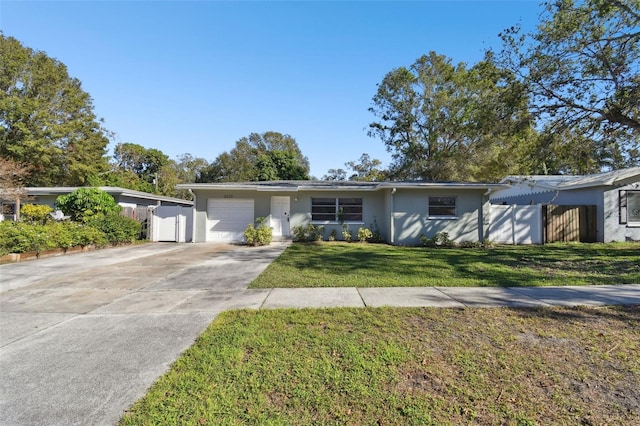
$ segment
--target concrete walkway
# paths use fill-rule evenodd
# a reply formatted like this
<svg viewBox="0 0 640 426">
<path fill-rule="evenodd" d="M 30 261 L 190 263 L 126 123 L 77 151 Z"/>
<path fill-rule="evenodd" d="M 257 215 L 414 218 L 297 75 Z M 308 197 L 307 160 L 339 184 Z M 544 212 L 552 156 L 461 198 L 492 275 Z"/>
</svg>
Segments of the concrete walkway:
<svg viewBox="0 0 640 426">
<path fill-rule="evenodd" d="M 130 405 L 140 398 L 221 311 L 240 308 L 259 309 L 398 306 L 403 307 L 520 307 L 633 304 L 640 304 L 640 284 L 619 286 L 516 288 L 355 288 L 247 289 L 248 284 L 264 270 L 289 244 L 282 242 L 259 248 L 209 244 L 153 244 L 88 252 L 0 266 L 0 425 L 114 425 Z"/>
<path fill-rule="evenodd" d="M 269 290 L 262 304 L 247 307 L 258 308 L 318 308 L 341 307 L 430 307 L 463 308 L 516 307 L 520 308 L 549 306 L 606 305 L 640 305 L 640 284 L 627 285 L 542 287 L 477 288 L 463 287 L 401 287 L 379 288 L 312 288 L 290 289 L 277 288 Z M 249 294 L 263 290 L 247 290 L 244 294 Z"/>
</svg>

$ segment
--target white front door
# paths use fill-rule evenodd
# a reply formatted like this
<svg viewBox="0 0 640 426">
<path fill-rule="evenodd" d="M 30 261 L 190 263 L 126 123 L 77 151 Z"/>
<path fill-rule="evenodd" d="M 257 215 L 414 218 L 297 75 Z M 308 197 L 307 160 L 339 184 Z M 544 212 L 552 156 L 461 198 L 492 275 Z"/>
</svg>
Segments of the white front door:
<svg viewBox="0 0 640 426">
<path fill-rule="evenodd" d="M 273 230 L 273 236 L 283 236 L 285 237 L 290 235 L 290 197 L 286 196 L 271 196 L 271 208 L 270 225 Z"/>
</svg>

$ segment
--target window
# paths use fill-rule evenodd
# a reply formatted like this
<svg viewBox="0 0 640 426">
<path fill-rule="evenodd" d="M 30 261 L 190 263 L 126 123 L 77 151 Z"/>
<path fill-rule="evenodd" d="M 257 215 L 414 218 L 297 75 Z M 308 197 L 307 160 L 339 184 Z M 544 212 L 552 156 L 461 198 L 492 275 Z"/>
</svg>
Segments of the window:
<svg viewBox="0 0 640 426">
<path fill-rule="evenodd" d="M 312 217 L 312 221 L 331 222 L 340 222 L 338 221 L 351 222 L 355 221 L 359 222 L 363 220 L 362 198 L 312 198 L 312 204 L 311 209 Z"/>
<path fill-rule="evenodd" d="M 456 197 L 429 197 L 429 209 L 428 213 L 429 217 L 456 217 Z"/>
<path fill-rule="evenodd" d="M 640 191 L 627 191 L 626 193 L 627 221 L 629 225 L 640 226 Z"/>
</svg>

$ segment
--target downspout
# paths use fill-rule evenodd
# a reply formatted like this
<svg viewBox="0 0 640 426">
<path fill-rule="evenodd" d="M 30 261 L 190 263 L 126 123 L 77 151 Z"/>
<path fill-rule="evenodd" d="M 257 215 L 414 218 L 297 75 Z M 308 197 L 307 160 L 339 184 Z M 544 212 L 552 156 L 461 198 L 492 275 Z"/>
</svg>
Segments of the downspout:
<svg viewBox="0 0 640 426">
<path fill-rule="evenodd" d="M 196 200 L 196 196 L 194 192 L 193 192 L 191 188 L 188 188 L 188 192 L 192 195 L 193 199 L 192 214 L 192 238 L 191 242 L 195 244 L 196 228 L 196 204 L 197 206 Z"/>
<path fill-rule="evenodd" d="M 490 195 L 495 191 L 491 188 L 488 188 L 486 192 L 484 193 L 482 198 L 480 208 L 482 233 L 481 231 L 481 243 L 489 239 L 490 239 L 489 231 L 491 220 L 491 208 Z M 489 211 L 485 211 L 485 196 L 488 210 Z"/>
<path fill-rule="evenodd" d="M 394 194 L 396 193 L 397 189 L 397 188 L 393 187 L 390 194 L 391 196 L 391 201 L 390 222 L 390 242 L 393 246 L 395 243 L 395 236 L 394 215 L 395 211 Z"/>
</svg>

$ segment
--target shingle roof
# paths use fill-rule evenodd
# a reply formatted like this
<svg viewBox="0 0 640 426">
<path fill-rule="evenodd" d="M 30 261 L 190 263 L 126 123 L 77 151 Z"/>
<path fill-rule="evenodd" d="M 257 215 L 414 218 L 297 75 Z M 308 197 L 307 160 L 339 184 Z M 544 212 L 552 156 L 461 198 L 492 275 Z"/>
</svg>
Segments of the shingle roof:
<svg viewBox="0 0 640 426">
<path fill-rule="evenodd" d="M 297 191 L 348 190 L 373 191 L 382 189 L 403 188 L 431 188 L 472 189 L 482 189 L 487 190 L 491 188 L 497 189 L 506 187 L 506 184 L 484 183 L 442 182 L 420 181 L 382 182 L 340 181 L 317 181 L 310 180 L 306 181 L 275 181 L 253 182 L 233 182 L 178 184 L 177 189 L 223 189 L 246 190 L 269 191 Z"/>
<path fill-rule="evenodd" d="M 551 190 L 563 190 L 603 186 L 626 185 L 624 184 L 635 182 L 640 180 L 640 166 L 630 168 L 601 173 L 586 175 L 530 175 L 508 176 L 501 180 L 501 183 L 518 184 L 527 184 Z"/>
</svg>

